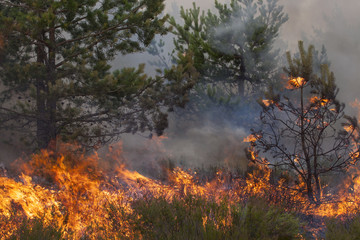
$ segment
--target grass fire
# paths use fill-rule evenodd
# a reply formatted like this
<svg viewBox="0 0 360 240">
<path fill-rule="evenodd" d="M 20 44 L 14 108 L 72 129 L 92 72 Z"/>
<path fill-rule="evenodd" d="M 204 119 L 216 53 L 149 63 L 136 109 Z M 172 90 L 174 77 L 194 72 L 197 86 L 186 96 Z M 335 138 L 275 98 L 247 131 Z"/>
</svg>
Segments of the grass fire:
<svg viewBox="0 0 360 240">
<path fill-rule="evenodd" d="M 266 0 L 206 0 L 179 7 L 174 0 L 0 0 L 0 240 L 150 239 L 210 239 L 280 239 L 360 239 L 360 103 L 358 97 L 359 56 L 358 31 L 360 25 L 355 3 L 338 5 L 334 0 L 304 1 Z"/>
<path fill-rule="evenodd" d="M 80 146 L 60 143 L 56 152 L 45 150 L 33 155 L 21 165 L 18 176 L 2 171 L 0 192 L 1 200 L 0 210 L 1 216 L 0 228 L 2 239 L 27 239 L 31 237 L 37 239 L 214 239 L 307 239 L 325 229 L 331 238 L 332 231 L 339 231 L 338 226 L 333 225 L 335 221 L 356 218 L 356 213 L 360 206 L 358 169 L 354 168 L 348 170 L 348 175 L 334 193 L 332 189 L 328 193 L 326 185 L 322 190 L 321 204 L 314 204 L 305 194 L 302 184 L 295 185 L 289 181 L 289 175 L 275 173 L 269 166 L 250 163 L 246 174 L 237 176 L 224 169 L 218 169 L 213 176 L 201 177 L 200 172 L 178 168 L 166 169 L 166 179 L 161 180 L 149 178 L 135 171 L 128 170 L 124 164 L 120 144 L 118 150 L 105 157 L 112 160 L 111 167 L 101 163 L 107 162 L 95 153 L 91 155 L 85 155 Z M 254 161 L 258 156 L 253 152 Z M 312 227 L 316 220 L 317 228 Z M 119 159 L 115 164 L 113 159 Z"/>
</svg>

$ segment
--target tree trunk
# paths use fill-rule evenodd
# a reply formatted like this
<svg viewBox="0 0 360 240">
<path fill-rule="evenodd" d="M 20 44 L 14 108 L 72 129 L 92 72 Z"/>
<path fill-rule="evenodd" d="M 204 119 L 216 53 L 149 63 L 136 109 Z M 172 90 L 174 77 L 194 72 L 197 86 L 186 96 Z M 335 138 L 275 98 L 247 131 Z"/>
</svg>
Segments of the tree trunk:
<svg viewBox="0 0 360 240">
<path fill-rule="evenodd" d="M 54 108 L 56 107 L 56 102 L 50 97 L 48 93 L 48 89 L 46 86 L 44 87 L 43 81 L 39 80 L 37 88 L 37 112 L 38 116 L 37 123 L 37 133 L 36 135 L 38 148 L 43 149 L 51 146 L 49 146 L 50 141 L 56 139 L 56 131 L 55 112 Z"/>
<path fill-rule="evenodd" d="M 39 76 L 36 87 L 37 91 L 36 103 L 37 111 L 37 135 L 36 133 L 38 149 L 49 148 L 47 147 L 53 148 L 54 146 L 49 145 L 52 140 L 56 140 L 56 103 L 57 99 L 51 91 L 50 86 L 54 86 L 56 78 L 55 71 L 55 52 L 53 48 L 55 45 L 55 30 L 51 29 L 49 32 L 49 36 L 50 44 L 48 47 L 48 53 L 46 53 L 45 46 L 39 43 L 37 51 L 37 61 L 42 65 L 46 65 L 46 76 Z M 41 36 L 45 40 L 45 35 L 43 32 Z"/>
<path fill-rule="evenodd" d="M 48 66 L 48 83 L 52 84 L 48 87 L 48 101 L 47 110 L 49 114 L 49 140 L 48 145 L 50 141 L 54 141 L 53 144 L 52 144 L 48 146 L 51 150 L 55 150 L 57 133 L 56 124 L 57 119 L 56 118 L 56 114 L 57 94 L 49 87 L 57 85 L 56 84 L 56 44 L 54 23 L 52 23 L 50 28 L 49 31 L 49 37 L 50 43 L 48 57 L 49 61 Z"/>
<path fill-rule="evenodd" d="M 304 115 L 304 99 L 303 86 L 301 86 L 300 96 L 301 104 L 300 126 L 301 141 L 301 145 L 303 152 L 306 164 L 307 172 L 306 182 L 307 192 L 308 197 L 310 202 L 315 203 L 314 196 L 312 185 L 312 169 L 311 160 L 309 157 L 308 150 L 306 144 L 305 135 L 306 133 L 304 127 L 305 116 Z"/>
<path fill-rule="evenodd" d="M 314 171 L 315 189 L 315 195 L 317 203 L 320 203 L 321 199 L 321 187 L 319 175 L 318 171 L 317 156 L 317 149 L 315 145 L 314 150 Z"/>
<path fill-rule="evenodd" d="M 319 174 L 314 174 L 315 184 L 316 189 L 315 190 L 315 195 L 317 203 L 320 203 L 321 199 L 321 188 L 320 179 L 318 175 Z"/>
<path fill-rule="evenodd" d="M 36 111 L 37 115 L 36 130 L 36 135 L 37 147 L 41 149 L 46 148 L 49 142 L 48 135 L 49 131 L 48 126 L 48 116 L 46 110 L 46 97 L 47 87 L 46 78 L 45 80 L 42 73 L 38 75 L 36 81 Z M 45 46 L 38 42 L 37 49 L 36 48 L 37 56 L 37 61 L 39 64 L 41 66 L 46 63 L 46 59 Z M 43 39 L 44 32 L 38 38 Z M 45 70 L 41 69 L 41 73 Z"/>
<path fill-rule="evenodd" d="M 307 192 L 308 198 L 311 203 L 315 203 L 314 195 L 312 185 L 312 179 L 309 175 L 306 182 Z"/>
<path fill-rule="evenodd" d="M 241 79 L 240 80 L 239 82 L 238 80 L 238 94 L 241 99 L 245 96 L 245 80 Z"/>
</svg>

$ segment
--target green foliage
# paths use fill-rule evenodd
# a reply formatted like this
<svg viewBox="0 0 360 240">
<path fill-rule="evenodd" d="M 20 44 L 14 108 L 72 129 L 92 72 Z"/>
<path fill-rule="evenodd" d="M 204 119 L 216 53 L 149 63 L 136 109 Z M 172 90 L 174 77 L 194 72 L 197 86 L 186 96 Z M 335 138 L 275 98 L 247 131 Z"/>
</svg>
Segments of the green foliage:
<svg viewBox="0 0 360 240">
<path fill-rule="evenodd" d="M 332 219 L 328 221 L 327 220 L 326 226 L 325 239 L 328 240 L 352 240 L 359 239 L 360 237 L 360 216 L 359 214 L 354 217 L 345 221 L 342 221 L 338 219 Z"/>
<path fill-rule="evenodd" d="M 45 225 L 44 221 L 40 219 L 35 219 L 33 220 L 24 220 L 22 224 L 20 226 L 16 231 L 8 240 L 58 240 L 65 239 L 63 230 L 49 225 Z"/>
<path fill-rule="evenodd" d="M 206 13 L 194 4 L 192 9 L 184 10 L 182 7 L 180 12 L 183 23 L 177 23 L 174 18 L 170 18 L 170 23 L 174 28 L 173 32 L 176 36 L 174 41 L 177 52 L 185 53 L 189 51 L 193 53 L 194 57 L 194 65 L 201 75 L 202 80 L 200 84 L 205 92 L 209 85 L 216 87 L 217 97 L 225 98 L 230 97 L 243 96 L 250 91 L 249 86 L 255 87 L 261 84 L 268 83 L 276 73 L 277 65 L 278 50 L 274 50 L 272 46 L 278 35 L 280 27 L 288 18 L 283 12 L 283 7 L 278 5 L 278 0 L 252 1 L 232 0 L 230 4 L 222 4 L 215 0 L 215 6 L 216 12 L 209 11 Z"/>
<path fill-rule="evenodd" d="M 140 217 L 136 224 L 137 228 L 145 239 L 298 239 L 299 235 L 300 224 L 297 218 L 274 207 L 270 207 L 262 201 L 256 200 L 250 201 L 244 206 L 236 205 L 229 207 L 228 203 L 225 199 L 220 205 L 212 201 L 187 195 L 184 200 L 174 200 L 170 203 L 163 199 L 158 199 L 140 200 L 134 204 L 135 211 Z"/>
<path fill-rule="evenodd" d="M 66 140 L 76 140 L 89 147 L 96 146 L 115 139 L 123 132 L 154 131 L 160 135 L 167 125 L 167 110 L 177 104 L 183 105 L 186 100 L 186 94 L 193 84 L 192 60 L 188 60 L 184 66 L 175 66 L 155 77 L 150 77 L 145 74 L 143 64 L 136 68 L 127 68 L 111 72 L 109 63 L 119 53 L 124 55 L 135 52 L 143 51 L 157 34 L 164 35 L 169 29 L 163 25 L 169 16 L 162 16 L 164 0 L 119 1 L 115 0 L 100 1 L 96 0 L 60 0 L 12 1 L 0 0 L 0 29 L 7 29 L 0 34 L 3 47 L 0 53 L 1 64 L 0 69 L 1 88 L 0 97 L 0 128 L 5 129 L 19 130 L 31 139 L 35 136 L 37 147 L 46 147 L 50 141 L 60 135 Z"/>
<path fill-rule="evenodd" d="M 184 112 L 181 108 L 175 112 L 186 121 L 190 120 L 201 125 L 204 121 L 204 112 L 207 122 L 209 114 L 214 118 L 210 120 L 218 125 L 229 123 L 249 127 L 255 117 L 252 113 L 256 112 L 258 106 L 253 100 L 253 96 L 259 94 L 265 86 L 273 82 L 279 72 L 278 62 L 280 50 L 274 49 L 273 44 L 277 37 L 281 26 L 289 18 L 283 12 L 283 8 L 276 0 L 254 1 L 233 0 L 226 4 L 215 1 L 214 6 L 211 10 L 203 11 L 194 3 L 192 8 L 188 9 L 181 8 L 180 13 L 181 20 L 177 21 L 174 17 L 170 17 L 169 22 L 173 28 L 172 32 L 175 36 L 174 41 L 175 48 L 174 52 L 185 55 L 191 52 L 194 66 L 199 73 L 199 79 L 189 96 L 190 100 Z"/>
<path fill-rule="evenodd" d="M 269 207 L 265 202 L 258 199 L 253 199 L 243 207 L 235 210 L 232 213 L 233 222 L 232 225 L 236 232 L 239 227 L 241 230 L 233 239 L 241 238 L 243 236 L 248 236 L 242 239 L 296 239 L 300 237 L 299 231 L 300 227 L 300 223 L 298 219 L 291 214 L 272 206 Z"/>
</svg>

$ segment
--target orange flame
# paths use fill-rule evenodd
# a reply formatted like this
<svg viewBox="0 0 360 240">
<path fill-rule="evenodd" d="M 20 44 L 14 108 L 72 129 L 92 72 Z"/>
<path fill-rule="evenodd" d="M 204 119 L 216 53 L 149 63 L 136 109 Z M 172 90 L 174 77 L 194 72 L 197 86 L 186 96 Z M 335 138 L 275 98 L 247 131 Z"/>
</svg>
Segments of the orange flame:
<svg viewBox="0 0 360 240">
<path fill-rule="evenodd" d="M 113 172 L 106 170 L 98 164 L 102 159 L 96 154 L 88 156 L 80 152 L 76 146 L 64 145 L 58 154 L 46 151 L 33 155 L 30 161 L 22 166 L 23 172 L 17 181 L 6 176 L 0 176 L 0 220 L 6 220 L 6 224 L 0 225 L 0 235 L 6 239 L 20 226 L 19 215 L 29 219 L 42 218 L 46 224 L 61 227 L 65 230 L 67 239 L 81 239 L 90 227 L 96 229 L 96 234 L 90 234 L 90 239 L 105 239 L 114 238 L 119 232 L 112 221 L 114 216 L 110 216 L 107 206 L 115 206 L 124 215 L 116 216 L 116 221 L 121 227 L 123 236 L 130 239 L 139 238 L 139 232 L 131 227 L 130 216 L 135 217 L 132 203 L 138 199 L 153 197 L 162 197 L 169 201 L 190 195 L 213 199 L 219 203 L 224 199 L 228 199 L 228 204 L 243 202 L 254 196 L 264 198 L 274 204 L 281 204 L 290 210 L 295 209 L 306 214 L 313 214 L 319 216 L 340 216 L 355 212 L 360 206 L 360 169 L 352 168 L 350 176 L 344 184 L 340 194 L 332 196 L 332 201 L 324 202 L 319 206 L 313 206 L 302 193 L 305 184 L 297 179 L 300 184 L 290 185 L 284 176 L 276 181 L 271 177 L 273 173 L 270 166 L 251 163 L 246 178 L 234 178 L 227 171 L 217 171 L 215 178 L 210 181 L 201 182 L 196 173 L 190 170 L 185 170 L 178 167 L 168 171 L 168 179 L 164 181 L 154 180 L 135 171 L 130 171 L 121 160 Z M 120 144 L 119 151 L 112 150 L 112 161 L 123 158 Z M 259 159 L 254 149 L 250 148 L 250 159 L 266 162 L 266 159 Z M 250 135 L 243 141 L 252 142 L 257 140 L 259 136 Z M 211 215 L 202 215 L 202 221 L 204 225 L 211 220 Z M 224 226 L 232 222 L 218 222 L 219 226 Z M 295 158 L 293 163 L 298 164 L 299 159 Z M 15 209 L 17 213 L 18 218 L 14 217 Z"/>
<path fill-rule="evenodd" d="M 288 82 L 287 81 L 287 86 L 285 86 L 285 88 L 290 89 L 294 89 L 298 88 L 303 87 L 306 83 L 305 79 L 301 77 L 296 77 L 298 78 L 290 78 Z"/>
<path fill-rule="evenodd" d="M 254 142 L 258 139 L 252 134 L 250 134 L 250 135 L 244 138 L 243 141 L 244 142 Z"/>
<path fill-rule="evenodd" d="M 315 104 L 320 103 L 320 105 L 324 107 L 325 106 L 331 101 L 328 99 L 320 98 L 316 96 L 315 96 L 311 98 L 310 101 L 311 103 Z"/>
<path fill-rule="evenodd" d="M 262 100 L 263 104 L 267 107 L 272 106 L 270 105 L 274 104 L 274 101 L 272 100 Z"/>
</svg>

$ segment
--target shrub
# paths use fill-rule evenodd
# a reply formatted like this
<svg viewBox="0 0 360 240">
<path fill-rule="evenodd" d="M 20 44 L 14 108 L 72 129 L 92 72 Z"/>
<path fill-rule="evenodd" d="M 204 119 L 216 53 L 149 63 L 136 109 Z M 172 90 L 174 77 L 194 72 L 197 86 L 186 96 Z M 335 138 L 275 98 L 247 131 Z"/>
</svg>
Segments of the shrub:
<svg viewBox="0 0 360 240">
<path fill-rule="evenodd" d="M 20 226 L 13 234 L 9 239 L 10 240 L 57 240 L 64 239 L 63 236 L 63 229 L 48 225 L 45 225 L 44 221 L 40 219 L 35 219 L 31 220 L 25 219 Z"/>
<path fill-rule="evenodd" d="M 231 239 L 281 239 L 283 240 L 288 239 L 296 239 L 300 237 L 300 221 L 293 214 L 285 212 L 279 208 L 273 206 L 269 206 L 262 200 L 256 199 L 252 199 L 244 206 L 237 206 L 231 211 L 232 215 L 232 220 Z"/>
<path fill-rule="evenodd" d="M 328 221 L 327 220 L 326 226 L 325 239 L 328 240 L 353 240 L 360 239 L 360 214 L 358 214 L 352 218 L 345 221 L 337 220 L 339 219 L 332 219 Z"/>
<path fill-rule="evenodd" d="M 171 203 L 162 198 L 146 200 L 139 200 L 134 205 L 134 209 L 139 218 L 135 223 L 135 227 L 140 232 L 144 239 L 224 239 L 295 239 L 299 237 L 300 223 L 296 217 L 277 208 L 266 205 L 264 201 L 254 200 L 249 201 L 246 205 L 240 205 L 236 204 L 231 207 L 226 199 L 220 203 L 193 196 L 188 196 L 183 199 L 174 199 Z"/>
</svg>

